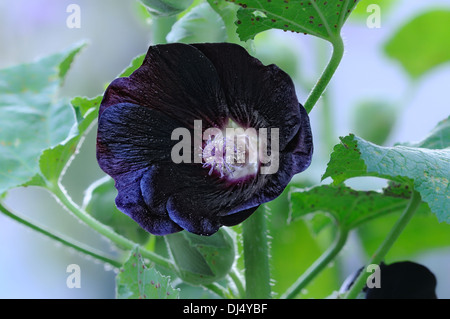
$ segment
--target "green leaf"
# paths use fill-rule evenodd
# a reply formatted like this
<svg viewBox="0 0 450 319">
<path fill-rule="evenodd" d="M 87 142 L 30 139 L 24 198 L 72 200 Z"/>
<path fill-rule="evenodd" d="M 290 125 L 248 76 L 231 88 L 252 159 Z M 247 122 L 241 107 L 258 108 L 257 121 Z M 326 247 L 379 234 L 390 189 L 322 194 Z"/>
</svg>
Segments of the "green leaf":
<svg viewBox="0 0 450 319">
<path fill-rule="evenodd" d="M 90 128 L 96 122 L 98 115 L 98 109 L 103 96 L 101 96 L 91 99 L 84 97 L 77 97 L 72 100 L 72 105 L 79 120 L 79 124 L 75 126 L 67 139 L 56 146 L 44 150 L 39 158 L 39 172 L 28 181 L 20 186 L 38 186 L 50 188 L 56 185 L 63 176 L 67 165 L 76 154 L 79 143 Z"/>
<path fill-rule="evenodd" d="M 149 12 L 154 15 L 161 16 L 171 16 L 180 13 L 188 8 L 192 4 L 193 0 L 141 0 L 142 3 L 148 8 Z"/>
<path fill-rule="evenodd" d="M 71 131 L 76 122 L 73 110 L 68 100 L 64 98 L 58 98 L 58 91 L 76 54 L 85 44 L 81 44 L 70 48 L 62 52 L 44 58 L 32 63 L 24 64 L 0 70 L 0 165 L 2 169 L 0 176 L 0 194 L 13 187 L 25 184 L 31 179 L 36 182 L 35 176 L 39 171 L 39 158 L 43 150 L 54 146 L 68 138 Z"/>
<path fill-rule="evenodd" d="M 401 63 L 401 64 L 411 77 L 418 78 L 435 67 L 443 63 L 450 61 L 450 41 L 447 40 L 450 38 L 450 10 L 434 10 L 422 14 L 414 18 L 403 26 L 389 39 L 385 45 L 385 51 L 387 55 Z"/>
<path fill-rule="evenodd" d="M 352 133 L 350 136 L 340 137 L 341 143 L 335 146 L 331 155 L 326 171 L 322 177 L 322 181 L 328 177 L 332 177 L 333 181 L 335 185 L 339 184 L 352 177 L 367 176 L 379 176 L 375 173 L 370 173 L 367 171 L 367 167 L 365 163 L 361 158 L 361 153 Z"/>
<path fill-rule="evenodd" d="M 221 228 L 218 232 L 211 236 L 199 236 L 185 231 L 165 236 L 170 252 L 174 261 L 177 266 L 178 274 L 183 281 L 196 285 L 209 284 L 217 281 L 225 277 L 230 270 L 235 260 L 236 254 L 236 245 L 232 230 Z"/>
<path fill-rule="evenodd" d="M 76 97 L 71 100 L 71 103 L 77 115 L 78 123 L 82 122 L 85 117 L 86 117 L 87 113 L 93 110 L 97 112 L 102 99 L 102 96 L 98 96 L 94 98 L 89 98 L 79 96 L 81 97 Z"/>
<path fill-rule="evenodd" d="M 330 41 L 340 36 L 340 31 L 346 20 L 358 2 L 358 0 L 332 1 L 276 0 L 267 1 L 253 0 L 240 0 L 238 4 L 242 7 L 237 14 L 237 31 L 242 41 L 253 39 L 256 34 L 273 28 L 300 33 L 310 34 Z"/>
<path fill-rule="evenodd" d="M 195 7 L 175 23 L 166 38 L 169 43 L 179 42 L 186 43 L 209 42 L 223 42 L 227 40 L 227 35 L 224 23 L 220 15 L 215 11 L 211 7 L 208 3 L 203 3 Z"/>
<path fill-rule="evenodd" d="M 78 123 L 76 134 L 74 134 L 67 140 L 54 147 L 44 150 L 39 160 L 40 173 L 44 179 L 54 185 L 56 185 L 62 177 L 67 164 L 77 152 L 77 148 L 84 135 L 96 121 L 98 116 L 98 110 L 102 96 L 91 99 L 78 97 L 72 101 L 76 113 L 84 113 L 85 117 Z M 33 184 L 31 180 L 27 185 L 45 186 L 41 184 Z"/>
<path fill-rule="evenodd" d="M 20 185 L 23 186 L 34 186 L 51 187 L 57 183 L 62 177 L 65 169 L 72 158 L 76 154 L 78 146 L 88 131 L 97 121 L 99 107 L 103 97 L 99 96 L 93 98 L 81 97 L 74 97 L 71 102 L 78 124 L 73 126 L 69 135 L 65 140 L 61 139 L 59 144 L 53 147 L 49 147 L 43 151 L 39 159 L 39 171 L 30 180 Z M 145 55 L 140 55 L 134 59 L 131 63 L 118 77 L 128 76 L 138 68 L 142 63 Z"/>
<path fill-rule="evenodd" d="M 128 259 L 120 270 L 118 275 L 116 277 L 116 299 L 178 299 L 179 295 L 179 289 L 174 289 L 171 285 L 170 278 L 162 275 L 153 267 L 148 268 L 145 264 L 137 246 L 130 254 Z"/>
<path fill-rule="evenodd" d="M 134 58 L 128 67 L 124 69 L 118 77 L 127 77 L 131 75 L 135 70 L 141 66 L 146 56 L 145 53 Z"/>
<path fill-rule="evenodd" d="M 330 223 L 330 218 L 325 218 L 321 215 L 317 218 L 317 213 L 323 213 L 334 218 L 340 226 L 349 231 L 370 220 L 389 213 L 403 211 L 408 204 L 411 191 L 405 191 L 404 186 L 400 185 L 394 185 L 384 192 L 368 191 L 356 191 L 342 184 L 337 186 L 325 185 L 315 187 L 307 189 L 292 189 L 290 193 L 290 220 L 293 222 L 308 215 L 314 217 L 312 224 L 315 233 L 320 232 L 324 227 Z M 421 210 L 429 210 L 427 205 L 423 203 Z M 400 188 L 404 193 L 399 192 Z"/>
<path fill-rule="evenodd" d="M 72 46 L 73 50 L 69 49 L 70 51 L 68 55 L 66 57 L 61 63 L 59 67 L 59 78 L 63 80 L 65 77 L 71 66 L 73 61 L 76 56 L 87 44 L 83 42 L 79 43 Z"/>
<path fill-rule="evenodd" d="M 140 244 L 143 244 L 149 240 L 149 233 L 144 230 L 133 220 L 128 216 L 117 209 L 115 205 L 115 199 L 117 195 L 117 191 L 114 186 L 114 180 L 108 177 L 99 180 L 91 185 L 86 191 L 85 199 L 83 205 L 85 211 L 104 224 L 109 226 L 118 233 L 131 240 Z"/>
<path fill-rule="evenodd" d="M 421 195 L 423 200 L 428 204 L 432 212 L 437 215 L 439 221 L 450 223 L 450 200 L 449 191 L 450 169 L 450 148 L 439 150 L 403 146 L 383 147 L 373 144 L 351 134 L 341 139 L 341 144 L 336 145 L 332 154 L 325 173 L 322 178 L 331 177 L 336 185 L 349 178 L 361 176 L 375 176 L 403 183 L 411 183 Z"/>
</svg>

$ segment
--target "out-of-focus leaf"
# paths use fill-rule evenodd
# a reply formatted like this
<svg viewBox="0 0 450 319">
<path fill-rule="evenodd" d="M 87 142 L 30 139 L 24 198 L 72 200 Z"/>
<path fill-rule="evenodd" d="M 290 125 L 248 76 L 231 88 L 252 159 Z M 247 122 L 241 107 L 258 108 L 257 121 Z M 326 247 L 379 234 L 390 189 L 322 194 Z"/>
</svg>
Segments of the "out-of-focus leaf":
<svg viewBox="0 0 450 319">
<path fill-rule="evenodd" d="M 118 275 L 116 277 L 116 298 L 121 299 L 178 299 L 179 295 L 179 289 L 172 288 L 170 278 L 162 275 L 153 267 L 147 268 L 137 246 L 130 254 L 128 259 L 120 270 Z"/>
<path fill-rule="evenodd" d="M 299 53 L 290 45 L 283 40 L 271 35 L 267 34 L 256 39 L 254 44 L 255 50 L 253 55 L 266 65 L 270 64 L 274 64 L 276 65 L 292 77 L 295 81 L 299 75 L 298 69 Z"/>
<path fill-rule="evenodd" d="M 265 1 L 255 0 L 241 0 L 235 4 L 239 4 L 242 8 L 237 12 L 237 31 L 242 41 L 253 39 L 256 34 L 273 28 L 313 35 L 331 41 L 340 36 L 341 29 L 350 14 L 360 0 L 328 1 L 278 0 Z"/>
<path fill-rule="evenodd" d="M 0 178 L 0 194 L 13 187 L 25 184 L 30 180 L 37 181 L 36 175 L 39 171 L 39 158 L 43 150 L 57 145 L 67 139 L 76 123 L 73 109 L 67 99 L 58 97 L 58 91 L 76 54 L 80 51 L 84 44 L 77 44 L 62 52 L 41 59 L 35 62 L 16 66 L 0 70 L 0 165 L 1 169 Z"/>
<path fill-rule="evenodd" d="M 213 42 L 223 42 L 227 40 L 227 35 L 224 23 L 220 15 L 207 3 L 203 3 L 195 7 L 175 23 L 166 38 L 169 43 L 179 42 L 184 43 Z"/>
<path fill-rule="evenodd" d="M 353 115 L 353 126 L 357 135 L 366 140 L 381 146 L 388 138 L 395 124 L 397 116 L 397 111 L 394 106 L 388 103 L 379 101 L 367 101 L 356 105 Z"/>
<path fill-rule="evenodd" d="M 441 64 L 450 61 L 450 41 L 447 40 L 450 38 L 450 10 L 434 10 L 422 14 L 414 18 L 403 26 L 389 39 L 385 45 L 385 51 L 388 56 L 400 62 L 409 75 L 414 78 L 418 78 L 428 71 Z"/>
<path fill-rule="evenodd" d="M 235 23 L 237 14 L 239 7 L 231 3 L 225 1 L 219 0 L 207 0 L 213 10 L 215 10 L 221 17 L 225 27 L 227 36 L 227 42 L 238 43 L 246 47 L 245 43 L 239 43 L 241 42 L 236 32 L 237 28 Z"/>
<path fill-rule="evenodd" d="M 395 261 L 409 259 L 421 253 L 430 252 L 435 249 L 448 248 L 450 245 L 450 225 L 443 223 L 438 223 L 435 217 L 431 212 L 419 209 L 415 214 L 393 246 L 386 257 L 386 261 Z M 400 212 L 389 214 L 370 221 L 360 226 L 357 230 L 363 247 L 369 257 L 374 252 L 383 241 L 400 216 Z"/>
<path fill-rule="evenodd" d="M 360 19 L 367 19 L 372 12 L 370 9 L 375 5 L 379 7 L 380 13 L 384 17 L 398 0 L 362 0 L 356 7 L 353 12 L 351 16 L 351 18 Z"/>
<path fill-rule="evenodd" d="M 185 10 L 192 4 L 193 0 L 140 0 L 148 9 L 152 14 L 160 16 L 168 16 L 175 15 Z"/>
<path fill-rule="evenodd" d="M 115 198 L 117 195 L 117 191 L 114 186 L 114 181 L 110 178 L 104 178 L 91 185 L 86 192 L 85 201 L 83 205 L 86 211 L 96 219 L 104 224 L 109 226 L 118 233 L 137 243 L 144 244 L 149 238 L 149 233 L 144 230 L 134 221 L 130 217 L 119 211 L 115 205 Z"/>
</svg>

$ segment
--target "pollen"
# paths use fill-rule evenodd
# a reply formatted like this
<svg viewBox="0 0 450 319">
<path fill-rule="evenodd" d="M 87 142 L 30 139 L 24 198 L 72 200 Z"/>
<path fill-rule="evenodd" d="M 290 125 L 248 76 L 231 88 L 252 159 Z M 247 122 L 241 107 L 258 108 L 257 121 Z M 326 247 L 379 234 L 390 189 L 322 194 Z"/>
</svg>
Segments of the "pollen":
<svg viewBox="0 0 450 319">
<path fill-rule="evenodd" d="M 208 174 L 211 175 L 215 173 L 221 178 L 226 178 L 229 180 L 236 180 L 256 175 L 260 165 L 258 151 L 258 137 L 255 129 L 251 128 L 244 129 L 230 120 L 227 127 L 219 131 L 214 135 L 208 135 L 201 152 L 202 157 L 203 167 L 209 169 Z"/>
</svg>

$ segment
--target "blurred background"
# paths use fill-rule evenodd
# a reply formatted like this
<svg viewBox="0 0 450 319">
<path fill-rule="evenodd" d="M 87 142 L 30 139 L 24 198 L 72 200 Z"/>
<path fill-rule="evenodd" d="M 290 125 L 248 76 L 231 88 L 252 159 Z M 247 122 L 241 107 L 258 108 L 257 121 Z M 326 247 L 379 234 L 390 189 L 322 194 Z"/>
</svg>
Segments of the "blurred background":
<svg viewBox="0 0 450 319">
<path fill-rule="evenodd" d="M 380 1 L 362 0 L 343 29 L 346 50 L 344 58 L 324 97 L 311 113 L 311 118 L 316 150 L 311 168 L 293 182 L 307 186 L 319 184 L 334 144 L 338 143 L 338 138 L 351 132 L 379 144 L 392 145 L 397 142 L 418 141 L 425 137 L 438 123 L 449 115 L 450 88 L 450 63 L 439 64 L 419 76 L 412 77 L 398 61 L 389 57 L 386 51 L 386 44 L 401 27 L 419 15 L 430 10 L 450 10 L 448 0 L 388 0 Z M 134 57 L 146 52 L 152 41 L 152 22 L 138 1 L 100 0 L 93 1 L 81 0 L 18 0 L 12 1 L 0 0 L 0 69 L 26 62 L 60 51 L 81 40 L 87 41 L 88 45 L 76 59 L 60 93 L 68 97 L 82 96 L 93 97 L 102 94 L 107 84 L 126 68 Z M 115 298 L 115 273 L 112 268 L 55 243 L 0 214 L 0 298 Z M 272 270 L 274 278 L 274 291 L 280 294 L 325 250 L 332 240 L 332 232 L 324 232 L 316 236 L 310 231 L 306 222 L 298 222 L 286 227 L 287 211 L 286 197 L 282 197 L 271 204 L 270 229 L 272 238 Z M 328 44 L 313 37 L 277 31 L 268 31 L 256 36 L 252 53 L 268 64 L 275 63 L 291 75 L 296 83 L 299 101 L 303 102 L 329 59 L 331 49 Z M 423 264 L 432 270 L 438 279 L 438 298 L 450 298 L 450 225 L 439 224 L 435 216 L 415 216 L 387 257 L 387 261 L 412 260 Z M 46 191 L 31 187 L 11 190 L 6 199 L 8 206 L 40 224 L 88 244 L 113 256 L 117 253 L 109 243 L 62 209 Z M 366 259 L 376 248 L 395 221 L 396 216 L 387 216 L 366 225 L 354 233 L 339 259 L 319 276 L 300 296 L 306 298 L 324 298 L 337 289 L 345 278 L 364 264 Z M 104 176 L 95 159 L 95 130 L 93 128 L 62 181 L 76 203 L 82 204 L 84 190 L 94 181 Z M 81 269 L 81 288 L 69 289 L 66 284 L 67 275 L 66 269 L 69 264 L 79 264 Z M 66 10 L 71 3 L 78 4 L 81 10 L 81 28 L 67 28 L 66 19 L 70 15 Z M 359 189 L 380 189 L 386 182 L 372 179 L 354 179 L 347 184 Z M 370 4 L 378 4 L 380 9 L 380 27 L 370 28 L 371 13 L 366 10 Z M 442 46 L 449 46 L 450 37 L 442 37 Z M 424 39 L 417 37 L 417 48 L 422 47 Z M 172 39 L 183 41 L 183 37 L 172 34 Z M 205 42 L 212 40 L 206 32 Z"/>
</svg>

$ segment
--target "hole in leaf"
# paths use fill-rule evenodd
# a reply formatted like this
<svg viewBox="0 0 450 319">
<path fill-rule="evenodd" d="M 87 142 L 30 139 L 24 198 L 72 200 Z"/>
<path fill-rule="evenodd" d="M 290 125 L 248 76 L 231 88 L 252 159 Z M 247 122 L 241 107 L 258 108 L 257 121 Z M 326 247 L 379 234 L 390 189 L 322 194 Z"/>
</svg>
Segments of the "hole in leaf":
<svg viewBox="0 0 450 319">
<path fill-rule="evenodd" d="M 253 11 L 253 15 L 256 17 L 268 18 L 267 17 L 267 15 L 263 12 L 258 10 L 254 10 L 256 11 Z"/>
</svg>

